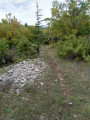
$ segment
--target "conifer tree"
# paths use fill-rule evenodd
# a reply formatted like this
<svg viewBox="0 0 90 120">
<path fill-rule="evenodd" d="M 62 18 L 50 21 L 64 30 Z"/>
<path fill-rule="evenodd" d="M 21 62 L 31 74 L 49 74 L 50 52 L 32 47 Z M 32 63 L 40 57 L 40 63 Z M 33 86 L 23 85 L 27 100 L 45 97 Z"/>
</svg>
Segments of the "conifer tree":
<svg viewBox="0 0 90 120">
<path fill-rule="evenodd" d="M 40 32 L 41 22 L 41 16 L 43 16 L 39 13 L 41 13 L 41 9 L 39 9 L 38 2 L 36 4 L 37 9 L 36 14 L 36 18 L 37 22 L 35 26 L 36 28 L 36 34 L 37 46 L 37 51 L 39 57 L 40 51 L 40 34 L 41 30 Z"/>
</svg>

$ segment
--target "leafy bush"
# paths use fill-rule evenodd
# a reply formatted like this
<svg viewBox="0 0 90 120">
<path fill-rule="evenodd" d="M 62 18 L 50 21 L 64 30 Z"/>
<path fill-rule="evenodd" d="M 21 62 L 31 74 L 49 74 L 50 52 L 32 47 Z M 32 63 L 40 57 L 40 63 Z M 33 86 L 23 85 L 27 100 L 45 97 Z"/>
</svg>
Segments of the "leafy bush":
<svg viewBox="0 0 90 120">
<path fill-rule="evenodd" d="M 24 59 L 27 59 L 27 57 L 36 57 L 36 52 L 37 54 L 38 46 L 36 42 L 35 44 L 37 36 L 35 35 L 37 30 L 36 30 L 35 26 L 30 26 L 26 27 L 21 24 L 15 17 L 14 15 L 14 18 L 10 12 L 9 15 L 8 13 L 6 19 L 2 19 L 2 22 L 0 22 L 0 66 L 3 62 L 5 64 L 13 62 L 17 62 Z M 40 39 L 42 38 L 41 36 Z M 8 49 L 7 47 L 8 44 Z M 42 37 L 42 34 L 41 35 Z"/>
<path fill-rule="evenodd" d="M 4 38 L 2 39 L 0 39 L 0 56 L 2 56 L 4 54 L 7 47 L 6 43 L 6 39 Z"/>
<path fill-rule="evenodd" d="M 17 49 L 19 53 L 25 54 L 29 55 L 30 49 L 31 46 L 29 41 L 27 39 L 23 38 L 24 39 L 20 40 L 17 46 Z"/>
<path fill-rule="evenodd" d="M 43 43 L 45 45 L 49 45 L 49 40 L 44 40 Z"/>
<path fill-rule="evenodd" d="M 62 40 L 57 43 L 56 46 L 56 52 L 60 57 L 65 58 L 72 59 L 76 59 L 81 60 L 90 61 L 90 43 L 87 39 L 87 37 L 81 37 L 81 36 L 77 38 L 75 35 L 71 35 L 69 36 L 65 36 L 65 41 L 62 41 Z"/>
<path fill-rule="evenodd" d="M 21 40 L 20 40 L 17 46 L 17 50 L 20 54 L 28 56 L 32 55 L 31 56 L 36 54 L 36 50 L 35 52 L 36 46 L 32 45 L 29 40 L 28 40 L 24 38 Z"/>
<path fill-rule="evenodd" d="M 16 48 L 10 49 L 8 48 L 4 55 L 5 62 L 6 64 L 9 63 L 13 63 L 14 62 L 14 58 L 13 60 L 14 56 L 16 56 Z"/>
<path fill-rule="evenodd" d="M 6 39 L 4 38 L 2 39 L 0 39 L 0 64 L 2 64 L 2 58 L 3 58 L 7 47 L 6 43 Z"/>
<path fill-rule="evenodd" d="M 49 44 L 50 48 L 54 48 L 55 46 L 55 42 L 54 41 L 50 41 Z"/>
</svg>

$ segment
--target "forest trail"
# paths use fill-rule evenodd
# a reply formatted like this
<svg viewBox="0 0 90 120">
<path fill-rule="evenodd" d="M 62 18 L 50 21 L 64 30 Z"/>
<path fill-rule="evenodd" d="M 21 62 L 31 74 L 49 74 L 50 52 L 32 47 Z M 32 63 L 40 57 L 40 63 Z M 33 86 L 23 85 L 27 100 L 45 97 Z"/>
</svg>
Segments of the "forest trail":
<svg viewBox="0 0 90 120">
<path fill-rule="evenodd" d="M 90 93 L 90 75 L 90 64 L 87 64 L 83 62 L 70 61 L 68 60 L 61 59 L 57 56 L 54 48 L 50 49 L 49 46 L 42 46 L 41 49 L 41 58 L 43 58 L 47 64 L 51 67 L 52 71 L 53 71 L 52 74 L 56 74 L 58 80 L 57 81 L 58 84 L 61 89 L 62 93 L 61 91 L 62 97 L 63 95 L 65 99 L 64 104 L 64 106 L 63 106 L 69 114 L 70 118 L 65 118 L 65 120 L 89 120 L 90 116 L 90 106 L 89 108 L 90 102 L 89 103 L 90 99 L 89 97 Z"/>
<path fill-rule="evenodd" d="M 64 79 L 61 73 L 60 67 L 58 62 L 57 62 L 55 50 L 53 49 L 50 49 L 49 46 L 43 46 L 41 49 L 41 56 L 39 57 L 44 58 L 42 57 L 46 58 L 43 60 L 47 60 L 45 62 L 50 66 L 54 74 L 56 73 L 58 80 L 58 82 L 60 86 L 62 89 L 62 93 L 67 99 L 68 93 L 68 91 L 65 84 L 64 83 Z M 51 51 L 53 50 L 53 52 Z"/>
</svg>

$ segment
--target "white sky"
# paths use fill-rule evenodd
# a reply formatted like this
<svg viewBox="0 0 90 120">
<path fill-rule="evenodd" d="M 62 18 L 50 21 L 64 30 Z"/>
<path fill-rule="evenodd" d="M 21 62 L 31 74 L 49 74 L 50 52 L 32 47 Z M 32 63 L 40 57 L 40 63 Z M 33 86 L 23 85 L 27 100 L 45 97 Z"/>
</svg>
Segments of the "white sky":
<svg viewBox="0 0 90 120">
<path fill-rule="evenodd" d="M 30 25 L 35 25 L 36 21 L 36 15 L 35 17 L 36 7 L 36 1 L 38 1 L 39 7 L 41 10 L 42 8 L 41 14 L 44 16 L 40 17 L 43 19 L 49 17 L 51 17 L 51 12 L 50 10 L 52 6 L 52 1 L 54 0 L 0 0 L 0 22 L 2 18 L 6 18 L 6 14 L 11 13 L 12 13 L 12 16 L 14 16 L 19 20 L 23 23 L 22 24 L 28 23 Z M 66 0 L 57 0 L 60 2 L 64 2 Z M 44 22 L 43 24 L 45 24 Z"/>
</svg>

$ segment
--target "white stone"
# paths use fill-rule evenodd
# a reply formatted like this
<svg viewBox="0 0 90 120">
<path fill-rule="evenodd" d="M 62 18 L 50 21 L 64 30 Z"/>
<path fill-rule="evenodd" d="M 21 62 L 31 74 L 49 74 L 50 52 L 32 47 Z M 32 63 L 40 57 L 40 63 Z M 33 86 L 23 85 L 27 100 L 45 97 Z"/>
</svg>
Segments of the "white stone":
<svg viewBox="0 0 90 120">
<path fill-rule="evenodd" d="M 63 78 L 61 78 L 61 81 L 63 81 Z"/>
<path fill-rule="evenodd" d="M 72 102 L 71 103 L 70 101 L 69 106 L 72 106 Z"/>
<path fill-rule="evenodd" d="M 56 82 L 59 80 L 56 80 L 58 79 L 54 80 Z"/>
<path fill-rule="evenodd" d="M 43 86 L 44 86 L 44 83 L 42 82 L 39 83 Z"/>
<path fill-rule="evenodd" d="M 2 81 L 2 77 L 0 77 L 0 81 Z"/>
<path fill-rule="evenodd" d="M 10 65 L 9 66 L 4 68 L 6 70 L 10 69 L 9 70 L 9 71 L 5 73 L 3 73 L 0 77 L 0 82 L 1 80 L 4 84 L 6 80 L 7 82 L 7 79 L 9 79 L 13 81 L 12 88 L 12 90 L 16 88 L 18 89 L 16 91 L 18 95 L 21 89 L 26 83 L 30 83 L 35 82 L 35 80 L 39 75 L 40 77 L 40 73 L 44 71 L 46 65 L 45 64 L 45 63 L 40 61 L 40 59 L 33 59 L 35 60 L 25 61 L 21 62 L 16 64 Z M 42 86 L 45 84 L 42 82 L 40 82 L 41 86 Z M 42 65 L 43 63 L 44 67 Z M 1 68 L 0 70 L 2 70 Z"/>
<path fill-rule="evenodd" d="M 17 89 L 16 90 L 17 95 L 21 92 L 19 91 L 21 90 Z"/>
<path fill-rule="evenodd" d="M 37 68 L 35 68 L 35 72 L 38 72 L 40 70 Z"/>
</svg>

